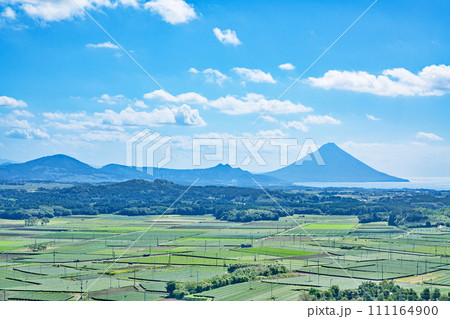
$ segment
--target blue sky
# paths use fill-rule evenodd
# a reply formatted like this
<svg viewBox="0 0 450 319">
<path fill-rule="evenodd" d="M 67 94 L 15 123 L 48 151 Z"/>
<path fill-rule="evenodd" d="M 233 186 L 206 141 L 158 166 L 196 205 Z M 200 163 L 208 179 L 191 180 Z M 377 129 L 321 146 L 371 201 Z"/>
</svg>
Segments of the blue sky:
<svg viewBox="0 0 450 319">
<path fill-rule="evenodd" d="M 166 0 L 141 1 L 133 0 L 0 0 L 0 157 L 20 162 L 47 155 L 64 153 L 96 166 L 112 163 L 125 163 L 125 141 L 132 133 L 145 128 L 173 137 L 173 158 L 168 167 L 190 167 L 192 137 L 243 138 L 297 138 L 300 142 L 310 137 L 319 145 L 332 141 L 374 168 L 402 177 L 450 177 L 450 136 L 448 126 L 450 115 L 449 21 L 450 3 L 446 1 L 379 1 L 276 103 L 276 99 L 335 41 L 374 1 L 198 1 Z M 277 167 L 276 152 L 267 148 L 268 166 L 260 167 L 255 162 L 244 168 L 254 171 L 266 171 Z M 90 15 L 158 82 L 159 86 L 85 13 Z"/>
</svg>

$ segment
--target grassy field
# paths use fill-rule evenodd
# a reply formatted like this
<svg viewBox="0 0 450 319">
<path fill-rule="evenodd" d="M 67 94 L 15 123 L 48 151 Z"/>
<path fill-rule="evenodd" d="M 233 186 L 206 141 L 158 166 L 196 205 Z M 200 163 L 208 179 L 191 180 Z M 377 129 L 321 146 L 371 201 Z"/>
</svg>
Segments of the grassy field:
<svg viewBox="0 0 450 319">
<path fill-rule="evenodd" d="M 443 291 L 450 291 L 450 234 L 437 228 L 405 230 L 382 223 L 359 224 L 356 216 L 297 215 L 274 221 L 262 221 L 246 223 L 221 222 L 210 216 L 189 216 L 167 215 L 154 222 L 158 216 L 127 217 L 112 215 L 55 217 L 46 225 L 25 226 L 23 221 L 0 220 L 0 300 L 162 300 L 167 297 L 166 285 L 170 280 L 181 283 L 196 282 L 226 275 L 228 266 L 240 263 L 282 264 L 290 271 L 281 277 L 258 278 L 254 281 L 230 285 L 191 295 L 186 299 L 229 300 L 299 300 L 304 292 L 312 287 L 324 290 L 335 284 L 344 289 L 353 288 L 365 281 L 394 280 L 400 284 L 420 291 L 425 287 L 438 287 Z M 43 250 L 33 252 L 32 247 L 40 244 L 44 246 Z"/>
</svg>

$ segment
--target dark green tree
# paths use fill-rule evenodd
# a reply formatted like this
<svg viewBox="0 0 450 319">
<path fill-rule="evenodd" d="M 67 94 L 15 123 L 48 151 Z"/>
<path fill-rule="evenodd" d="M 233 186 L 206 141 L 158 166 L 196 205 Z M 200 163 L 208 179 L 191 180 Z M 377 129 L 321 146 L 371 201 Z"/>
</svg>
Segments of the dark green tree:
<svg viewBox="0 0 450 319">
<path fill-rule="evenodd" d="M 174 281 L 169 281 L 166 285 L 166 291 L 168 292 L 170 297 L 173 297 L 174 296 L 174 292 L 177 288 L 177 283 Z"/>
<path fill-rule="evenodd" d="M 420 295 L 422 299 L 423 300 L 427 301 L 430 300 L 431 295 L 430 290 L 429 288 L 425 288 L 421 293 Z"/>
</svg>

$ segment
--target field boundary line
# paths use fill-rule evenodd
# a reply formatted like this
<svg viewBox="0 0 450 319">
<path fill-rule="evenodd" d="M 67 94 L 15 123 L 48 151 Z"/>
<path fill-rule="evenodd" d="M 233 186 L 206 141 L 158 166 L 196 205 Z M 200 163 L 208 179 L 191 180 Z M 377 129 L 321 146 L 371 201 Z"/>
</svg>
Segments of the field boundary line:
<svg viewBox="0 0 450 319">
<path fill-rule="evenodd" d="M 292 215 L 287 212 L 278 202 L 275 198 L 274 198 L 268 193 L 266 189 L 265 189 L 252 177 L 253 181 L 258 185 L 261 190 L 266 193 L 273 202 L 288 216 L 303 230 L 305 234 L 323 250 L 327 256 L 333 260 L 348 276 L 351 279 L 359 286 L 359 284 L 356 279 L 351 276 L 349 272 L 344 268 L 342 266 L 328 251 L 324 249 L 320 243 L 313 237 L 295 220 Z M 374 301 L 377 300 L 374 298 L 368 293 L 369 297 Z"/>
<path fill-rule="evenodd" d="M 115 259 L 113 263 L 98 277 L 95 280 L 91 285 L 87 287 L 85 293 L 88 293 L 89 291 L 98 281 L 100 279 L 114 266 L 119 259 L 123 257 L 124 254 L 136 244 L 136 242 L 140 240 L 146 232 L 150 230 L 158 220 L 164 216 L 185 194 L 190 190 L 199 179 L 198 177 L 191 185 L 182 192 L 162 214 L 158 216 L 158 218 L 153 221 L 148 228 L 129 245 L 126 250 L 122 252 L 122 253 L 119 257 Z"/>
</svg>

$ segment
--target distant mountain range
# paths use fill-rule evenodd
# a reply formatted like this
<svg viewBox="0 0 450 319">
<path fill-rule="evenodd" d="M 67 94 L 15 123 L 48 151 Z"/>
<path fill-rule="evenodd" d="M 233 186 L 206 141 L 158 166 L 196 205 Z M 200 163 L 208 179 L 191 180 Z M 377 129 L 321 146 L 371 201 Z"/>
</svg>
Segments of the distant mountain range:
<svg viewBox="0 0 450 319">
<path fill-rule="evenodd" d="M 154 168 L 152 176 L 133 167 L 115 164 L 110 164 L 100 168 L 95 168 L 66 155 L 56 155 L 39 158 L 25 163 L 0 165 L 0 180 L 17 181 L 47 181 L 92 183 L 115 182 L 136 179 L 150 180 L 163 179 L 180 184 L 190 184 L 198 178 L 197 185 L 246 186 L 255 186 L 255 180 L 262 185 L 269 186 L 289 186 L 295 183 L 300 182 L 404 182 L 408 180 L 391 176 L 375 170 L 355 158 L 341 149 L 333 143 L 324 144 L 318 151 L 323 159 L 325 165 L 318 165 L 313 154 L 295 163 L 280 169 L 264 174 L 254 174 L 244 170 L 221 164 L 210 168 L 202 169 L 178 169 Z"/>
</svg>

